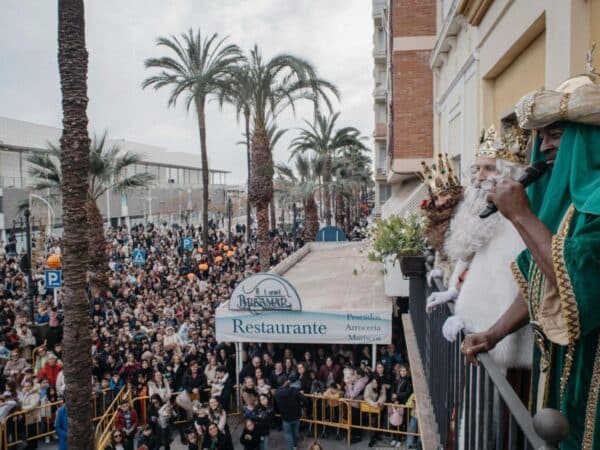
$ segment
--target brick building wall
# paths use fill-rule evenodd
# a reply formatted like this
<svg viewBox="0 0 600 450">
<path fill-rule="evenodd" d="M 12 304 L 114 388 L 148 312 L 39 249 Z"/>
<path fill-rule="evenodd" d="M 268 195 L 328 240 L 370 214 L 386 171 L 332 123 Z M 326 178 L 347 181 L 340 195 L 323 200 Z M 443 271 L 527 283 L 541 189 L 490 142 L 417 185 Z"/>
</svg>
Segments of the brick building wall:
<svg viewBox="0 0 600 450">
<path fill-rule="evenodd" d="M 436 34 L 435 0 L 392 0 L 391 33 L 393 37 L 392 78 L 393 157 L 401 159 L 426 158 L 431 157 L 433 146 L 433 76 L 429 64 L 430 51 L 406 45 L 402 38 L 427 38 Z"/>
</svg>

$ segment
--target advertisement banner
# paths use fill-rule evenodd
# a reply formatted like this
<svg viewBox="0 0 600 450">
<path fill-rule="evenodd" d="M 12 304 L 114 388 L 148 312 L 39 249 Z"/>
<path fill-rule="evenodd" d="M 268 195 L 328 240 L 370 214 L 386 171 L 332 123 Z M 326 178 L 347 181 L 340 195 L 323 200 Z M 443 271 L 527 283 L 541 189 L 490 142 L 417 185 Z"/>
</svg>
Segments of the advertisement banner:
<svg viewBox="0 0 600 450">
<path fill-rule="evenodd" d="M 258 313 L 254 312 L 232 311 L 226 308 L 218 308 L 216 318 L 216 337 L 218 342 L 265 342 L 298 343 L 377 344 L 391 344 L 392 330 L 391 311 L 348 311 L 344 312 L 302 311 L 267 311 Z"/>
</svg>

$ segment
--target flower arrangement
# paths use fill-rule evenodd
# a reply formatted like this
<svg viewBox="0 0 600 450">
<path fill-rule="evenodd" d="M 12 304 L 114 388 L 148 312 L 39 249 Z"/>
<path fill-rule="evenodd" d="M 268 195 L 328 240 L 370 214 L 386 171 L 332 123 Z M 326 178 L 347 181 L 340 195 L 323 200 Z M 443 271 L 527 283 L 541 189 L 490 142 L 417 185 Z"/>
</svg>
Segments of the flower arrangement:
<svg viewBox="0 0 600 450">
<path fill-rule="evenodd" d="M 368 254 L 369 260 L 384 263 L 392 256 L 393 262 L 400 261 L 405 257 L 414 256 L 422 256 L 427 247 L 423 232 L 426 218 L 421 214 L 413 213 L 404 217 L 396 216 L 391 216 L 385 219 L 376 221 L 369 233 L 372 247 Z"/>
</svg>

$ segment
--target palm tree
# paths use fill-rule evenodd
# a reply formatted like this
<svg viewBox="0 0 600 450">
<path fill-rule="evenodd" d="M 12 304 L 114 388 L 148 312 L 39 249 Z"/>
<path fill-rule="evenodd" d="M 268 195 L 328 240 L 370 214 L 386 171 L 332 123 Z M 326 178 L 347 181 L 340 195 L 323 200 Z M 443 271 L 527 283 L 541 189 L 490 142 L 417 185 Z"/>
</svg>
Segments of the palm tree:
<svg viewBox="0 0 600 450">
<path fill-rule="evenodd" d="M 88 243 L 88 235 L 80 231 L 86 227 L 87 214 L 86 203 L 88 190 L 89 152 L 90 141 L 87 130 L 88 120 L 86 111 L 88 102 L 87 84 L 88 55 L 85 42 L 84 0 L 58 0 L 58 61 L 61 86 L 63 117 L 63 130 L 60 142 L 62 150 L 61 154 L 63 207 L 64 287 L 65 300 L 64 307 L 63 366 L 66 388 L 66 405 L 68 412 L 68 449 L 85 450 L 93 448 L 93 432 L 91 410 L 89 403 L 90 385 L 88 381 L 92 376 L 92 362 L 89 345 L 81 345 L 90 342 L 89 323 L 86 287 L 86 263 Z"/>
<path fill-rule="evenodd" d="M 247 190 L 249 191 L 251 175 L 251 165 L 250 142 L 251 137 L 250 128 L 250 121 L 251 115 L 253 86 L 249 74 L 249 68 L 246 64 L 236 68 L 229 76 L 225 84 L 225 88 L 219 92 L 219 102 L 221 106 L 226 102 L 232 105 L 236 111 L 236 118 L 239 122 L 240 115 L 243 115 L 244 121 L 244 141 L 237 144 L 244 144 L 246 148 L 247 170 Z M 251 238 L 251 204 L 248 195 L 246 198 L 246 233 L 247 241 L 250 242 Z"/>
<path fill-rule="evenodd" d="M 332 202 L 330 190 L 328 185 L 331 181 L 332 165 L 333 159 L 342 148 L 349 146 L 363 146 L 360 136 L 360 132 L 354 127 L 347 127 L 335 129 L 336 122 L 339 116 L 339 112 L 330 116 L 326 116 L 320 113 L 316 113 L 315 124 L 305 121 L 307 128 L 302 129 L 300 133 L 292 142 L 292 156 L 298 153 L 309 151 L 314 151 L 323 157 L 324 161 L 324 166 L 323 182 L 324 186 L 323 193 L 325 208 L 324 218 L 327 225 L 331 225 L 331 216 Z"/>
<path fill-rule="evenodd" d="M 180 39 L 176 36 L 164 37 L 159 37 L 156 42 L 157 46 L 167 48 L 175 57 L 167 56 L 156 58 L 147 58 L 144 63 L 146 68 L 160 69 L 159 73 L 145 79 L 142 84 L 142 88 L 152 87 L 156 90 L 165 87 L 171 87 L 170 97 L 168 103 L 168 107 L 175 106 L 180 95 L 184 94 L 186 98 L 186 107 L 187 111 L 193 104 L 197 114 L 200 142 L 202 173 L 203 197 L 202 223 L 203 229 L 203 245 L 208 246 L 208 222 L 209 178 L 208 155 L 206 139 L 206 118 L 205 109 L 207 101 L 214 96 L 218 97 L 223 90 L 227 90 L 230 78 L 243 58 L 239 48 L 235 45 L 226 43 L 227 37 L 219 40 L 216 32 L 204 40 L 199 29 L 196 34 L 190 27 L 187 33 L 181 34 Z"/>
<path fill-rule="evenodd" d="M 319 224 L 318 211 L 315 197 L 318 193 L 320 189 L 320 179 L 323 173 L 324 164 L 322 158 L 314 154 L 309 157 L 308 155 L 296 155 L 295 160 L 295 170 L 290 166 L 283 164 L 276 164 L 275 168 L 278 175 L 277 182 L 281 187 L 283 203 L 300 202 L 303 204 L 305 212 L 305 240 L 314 240 L 319 229 Z"/>
<path fill-rule="evenodd" d="M 365 192 L 372 184 L 371 158 L 367 155 L 364 147 L 349 146 L 342 149 L 339 155 L 334 158 L 332 162 L 332 180 L 329 184 L 329 188 L 335 200 L 336 208 L 335 220 L 337 226 L 343 226 L 345 222 L 347 231 L 351 228 L 351 221 L 358 221 L 360 213 L 360 198 L 361 192 Z"/>
<path fill-rule="evenodd" d="M 88 188 L 86 203 L 88 218 L 88 265 L 91 276 L 90 281 L 95 288 L 105 286 L 108 261 L 105 249 L 105 244 L 102 215 L 96 203 L 102 195 L 112 192 L 125 194 L 139 188 L 147 188 L 154 180 L 154 176 L 146 172 L 128 175 L 128 169 L 141 162 L 141 156 L 131 152 L 122 152 L 117 144 L 107 145 L 107 132 L 100 137 L 94 137 L 92 144 L 89 148 L 89 165 Z M 32 188 L 37 190 L 48 189 L 52 199 L 58 204 L 58 196 L 63 180 L 61 157 L 62 152 L 60 148 L 50 143 L 47 152 L 29 154 L 26 159 L 30 164 L 28 172 L 36 181 Z"/>
<path fill-rule="evenodd" d="M 273 196 L 273 161 L 267 126 L 281 113 L 289 107 L 294 113 L 296 101 L 303 99 L 311 101 L 315 107 L 322 101 L 331 109 L 331 102 L 326 94 L 333 93 L 337 98 L 338 92 L 334 85 L 318 77 L 315 68 L 305 60 L 289 54 L 280 54 L 267 61 L 263 59 L 258 47 L 254 45 L 247 63 L 250 80 L 253 87 L 251 105 L 252 132 L 251 147 L 251 177 L 249 193 L 250 200 L 256 208 L 257 224 L 257 244 L 261 269 L 268 270 L 270 259 L 269 222 L 269 205 Z"/>
<path fill-rule="evenodd" d="M 281 138 L 287 130 L 285 129 L 278 129 L 276 124 L 272 123 L 268 128 L 269 149 L 272 155 L 276 145 Z M 276 212 L 275 199 L 275 195 L 273 195 L 269 206 L 270 216 L 270 230 L 277 230 Z"/>
</svg>

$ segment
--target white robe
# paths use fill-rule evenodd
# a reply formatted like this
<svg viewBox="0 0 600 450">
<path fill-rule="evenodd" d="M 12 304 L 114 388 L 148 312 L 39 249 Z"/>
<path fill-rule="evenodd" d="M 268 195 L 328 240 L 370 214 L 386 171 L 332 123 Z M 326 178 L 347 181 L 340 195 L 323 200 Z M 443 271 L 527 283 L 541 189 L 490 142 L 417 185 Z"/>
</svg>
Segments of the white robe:
<svg viewBox="0 0 600 450">
<path fill-rule="evenodd" d="M 466 333 L 482 332 L 490 328 L 502 315 L 508 308 L 519 293 L 519 289 L 511 271 L 511 264 L 520 252 L 524 249 L 525 245 L 513 225 L 507 220 L 503 218 L 498 224 L 493 238 L 484 246 L 476 252 L 469 267 L 469 272 L 461 288 L 456 302 L 455 313 L 464 323 Z M 495 362 L 504 368 L 529 368 L 532 362 L 533 336 L 528 325 L 517 332 L 505 337 L 489 354 Z"/>
</svg>

